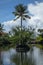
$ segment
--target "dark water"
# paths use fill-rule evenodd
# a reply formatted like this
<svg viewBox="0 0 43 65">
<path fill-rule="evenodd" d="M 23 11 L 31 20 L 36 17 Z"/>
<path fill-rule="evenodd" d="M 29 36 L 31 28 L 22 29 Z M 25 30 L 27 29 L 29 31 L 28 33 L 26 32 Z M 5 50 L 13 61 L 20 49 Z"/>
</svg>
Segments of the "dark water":
<svg viewBox="0 0 43 65">
<path fill-rule="evenodd" d="M 43 50 L 39 49 L 40 48 L 33 47 L 33 49 L 31 49 L 28 53 L 24 53 L 20 54 L 22 53 L 17 53 L 15 49 L 12 49 L 14 48 L 7 50 L 9 51 L 3 51 L 2 54 L 2 59 L 3 65 L 43 65 Z"/>
</svg>

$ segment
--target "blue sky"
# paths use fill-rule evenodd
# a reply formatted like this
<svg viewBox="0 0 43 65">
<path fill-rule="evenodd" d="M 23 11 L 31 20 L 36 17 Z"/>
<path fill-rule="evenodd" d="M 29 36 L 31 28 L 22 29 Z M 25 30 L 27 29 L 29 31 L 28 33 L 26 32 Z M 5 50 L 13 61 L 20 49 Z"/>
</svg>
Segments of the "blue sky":
<svg viewBox="0 0 43 65">
<path fill-rule="evenodd" d="M 26 24 L 24 21 L 23 25 L 28 26 L 29 25 L 33 27 L 36 27 L 37 25 L 37 29 L 42 28 L 43 28 L 43 0 L 0 0 L 0 23 L 4 24 L 4 28 L 6 32 L 10 31 L 12 27 L 19 25 L 20 25 L 20 19 L 18 19 L 18 20 L 14 22 L 14 20 L 15 16 L 11 13 L 14 11 L 14 7 L 19 4 L 22 4 L 27 6 L 27 10 L 29 11 L 28 15 L 31 14 L 30 17 L 31 15 L 31 19 L 26 21 L 28 22 Z M 33 15 L 33 16 L 32 17 L 32 15 Z M 18 22 L 19 22 L 19 23 L 18 24 Z"/>
<path fill-rule="evenodd" d="M 0 0 L 0 22 L 9 21 L 14 19 L 14 15 L 11 13 L 14 11 L 14 7 L 18 4 L 21 3 L 25 5 L 32 3 L 35 4 L 35 1 L 42 2 L 43 2 L 43 0 Z"/>
</svg>

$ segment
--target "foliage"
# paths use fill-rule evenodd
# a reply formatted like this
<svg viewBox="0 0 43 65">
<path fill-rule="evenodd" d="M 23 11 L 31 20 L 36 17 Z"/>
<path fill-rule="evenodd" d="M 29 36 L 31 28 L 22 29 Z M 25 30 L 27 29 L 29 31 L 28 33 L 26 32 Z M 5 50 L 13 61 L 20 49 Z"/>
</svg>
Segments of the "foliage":
<svg viewBox="0 0 43 65">
<path fill-rule="evenodd" d="M 22 43 L 25 44 L 29 42 L 33 37 L 34 33 L 34 29 L 30 28 L 32 27 L 28 28 L 23 27 L 22 30 Z M 20 44 L 21 42 L 21 28 L 20 27 L 16 27 L 12 29 L 13 36 L 11 37 L 13 37 L 12 40 L 16 41 L 14 42 Z"/>
<path fill-rule="evenodd" d="M 8 47 L 9 47 L 10 42 L 9 39 L 8 41 L 9 37 L 8 33 L 4 32 L 4 28 L 2 27 L 5 26 L 0 23 L 0 49 L 4 49 Z"/>
<path fill-rule="evenodd" d="M 38 29 L 39 34 L 38 35 L 37 40 L 41 41 L 42 39 L 43 41 L 43 29 Z"/>
<path fill-rule="evenodd" d="M 28 13 L 27 8 L 27 6 L 22 5 L 24 4 L 20 4 L 15 7 L 15 12 L 12 13 L 16 16 L 18 17 L 14 20 L 16 20 L 20 17 L 22 17 L 23 21 L 24 20 L 27 18 L 31 19 L 30 18 L 27 14 Z"/>
</svg>

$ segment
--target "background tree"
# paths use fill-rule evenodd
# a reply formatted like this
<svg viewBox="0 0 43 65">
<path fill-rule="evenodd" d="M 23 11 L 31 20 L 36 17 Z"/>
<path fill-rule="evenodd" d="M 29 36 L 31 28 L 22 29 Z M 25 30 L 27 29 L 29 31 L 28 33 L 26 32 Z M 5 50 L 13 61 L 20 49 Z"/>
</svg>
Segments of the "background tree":
<svg viewBox="0 0 43 65">
<path fill-rule="evenodd" d="M 2 65 L 1 54 L 2 50 L 6 50 L 4 49 L 9 47 L 9 43 L 11 42 L 8 41 L 9 37 L 8 39 L 8 34 L 4 32 L 4 28 L 3 27 L 4 25 L 0 23 L 0 65 Z"/>
<path fill-rule="evenodd" d="M 41 34 L 39 34 L 43 39 L 43 29 L 38 29 L 38 32 Z"/>
<path fill-rule="evenodd" d="M 2 64 L 1 57 L 1 51 L 2 45 L 1 47 L 2 43 L 2 36 L 3 32 L 2 34 L 3 30 L 3 26 L 0 22 L 0 65 Z"/>
<path fill-rule="evenodd" d="M 4 24 L 3 26 L 0 22 L 0 36 L 2 36 L 2 33 L 4 29 L 3 28 Z"/>
</svg>

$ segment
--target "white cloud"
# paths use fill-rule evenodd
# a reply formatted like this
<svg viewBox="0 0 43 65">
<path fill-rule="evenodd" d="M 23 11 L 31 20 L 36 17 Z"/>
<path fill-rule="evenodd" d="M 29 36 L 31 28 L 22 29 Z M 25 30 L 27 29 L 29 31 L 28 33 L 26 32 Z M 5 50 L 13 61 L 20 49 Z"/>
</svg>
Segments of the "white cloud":
<svg viewBox="0 0 43 65">
<path fill-rule="evenodd" d="M 16 27 L 15 26 L 20 24 L 19 20 L 16 21 L 12 20 L 11 21 L 3 22 L 5 31 L 7 31 L 7 32 L 11 30 L 12 27 Z"/>
<path fill-rule="evenodd" d="M 37 25 L 39 29 L 40 28 L 43 28 L 43 2 L 39 3 L 36 1 L 35 4 L 31 3 L 32 4 L 28 4 L 28 9 L 30 14 L 32 14 L 31 17 L 31 19 L 26 21 L 28 21 L 29 22 L 25 23 L 25 25 L 29 25 L 33 26 L 33 27 Z M 5 31 L 9 31 L 12 26 L 15 26 L 20 24 L 19 18 L 15 23 L 13 20 L 5 22 L 4 23 L 4 28 L 7 30 Z M 32 15 L 33 15 L 33 16 L 32 17 Z M 24 23 L 23 22 L 23 24 L 24 24 Z"/>
<path fill-rule="evenodd" d="M 13 20 L 5 22 L 1 23 L 4 24 L 4 28 L 6 32 L 10 31 L 12 27 L 14 27 L 20 25 L 21 26 L 20 18 L 15 21 Z M 23 25 L 25 25 L 26 27 L 27 22 L 24 22 L 23 20 Z"/>
<path fill-rule="evenodd" d="M 38 27 L 39 28 L 43 28 L 43 2 L 41 3 L 35 2 L 35 4 L 32 4 L 32 3 L 28 5 L 28 9 L 31 15 L 32 13 L 33 16 L 31 18 L 30 23 L 35 26 L 36 24 Z"/>
</svg>

